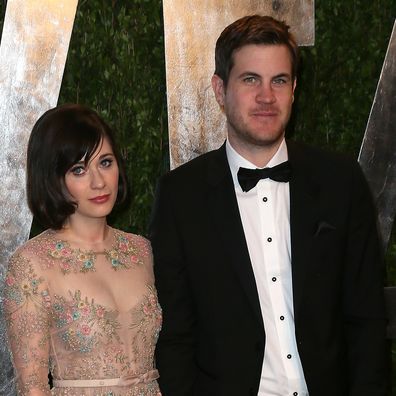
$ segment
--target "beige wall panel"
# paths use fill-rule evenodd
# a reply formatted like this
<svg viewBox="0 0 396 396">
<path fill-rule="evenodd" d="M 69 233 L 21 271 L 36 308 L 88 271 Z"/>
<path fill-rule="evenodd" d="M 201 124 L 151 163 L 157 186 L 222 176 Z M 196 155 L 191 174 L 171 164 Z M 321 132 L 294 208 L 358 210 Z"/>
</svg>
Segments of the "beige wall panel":
<svg viewBox="0 0 396 396">
<path fill-rule="evenodd" d="M 198 155 L 220 146 L 225 138 L 225 128 L 224 119 L 215 101 L 210 82 L 214 69 L 214 53 L 215 41 L 225 26 L 242 16 L 252 14 L 270 15 L 288 22 L 300 45 L 314 45 L 314 0 L 279 0 L 275 1 L 219 0 L 163 0 L 164 12 L 167 90 L 171 168 L 176 167 Z"/>
<path fill-rule="evenodd" d="M 0 294 L 8 259 L 12 252 L 28 238 L 32 219 L 26 200 L 25 185 L 25 167 L 26 147 L 30 132 L 34 123 L 43 112 L 56 105 L 59 93 L 78 0 L 8 0 L 0 49 L 0 178 L 2 185 L 0 192 Z M 0 309 L 0 394 L 9 395 L 14 394 L 13 377 L 4 338 L 3 318 Z"/>
</svg>

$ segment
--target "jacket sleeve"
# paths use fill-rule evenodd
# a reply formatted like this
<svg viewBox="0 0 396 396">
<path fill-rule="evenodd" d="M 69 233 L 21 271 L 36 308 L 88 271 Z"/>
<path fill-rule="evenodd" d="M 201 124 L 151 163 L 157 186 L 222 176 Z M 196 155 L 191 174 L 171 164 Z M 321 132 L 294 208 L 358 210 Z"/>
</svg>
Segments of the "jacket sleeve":
<svg viewBox="0 0 396 396">
<path fill-rule="evenodd" d="M 156 362 L 160 376 L 159 383 L 163 396 L 193 395 L 193 385 L 196 377 L 195 354 L 195 312 L 188 275 L 187 260 L 183 251 L 183 240 L 177 218 L 181 208 L 176 208 L 171 189 L 167 185 L 166 175 L 160 182 L 157 191 L 153 214 L 149 232 L 153 250 L 154 260 L 154 270 L 159 299 L 163 312 L 163 326 L 159 338 L 156 350 Z"/>
<path fill-rule="evenodd" d="M 367 395 L 378 396 L 386 395 L 388 371 L 386 353 L 386 341 L 385 336 L 386 324 L 383 292 L 384 276 L 384 268 L 377 230 L 375 212 L 368 186 L 360 167 L 356 164 L 353 177 L 352 196 L 346 252 L 346 274 L 344 280 L 344 322 L 348 348 L 350 395 Z"/>
<path fill-rule="evenodd" d="M 49 306 L 50 305 L 48 291 L 44 278 L 40 276 L 39 266 L 23 254 L 15 253 L 9 262 L 8 271 L 5 279 L 4 298 L 4 305 L 9 345 L 13 360 L 16 375 L 18 395 L 50 395 L 50 389 L 48 384 L 49 362 L 49 327 L 50 323 Z"/>
</svg>

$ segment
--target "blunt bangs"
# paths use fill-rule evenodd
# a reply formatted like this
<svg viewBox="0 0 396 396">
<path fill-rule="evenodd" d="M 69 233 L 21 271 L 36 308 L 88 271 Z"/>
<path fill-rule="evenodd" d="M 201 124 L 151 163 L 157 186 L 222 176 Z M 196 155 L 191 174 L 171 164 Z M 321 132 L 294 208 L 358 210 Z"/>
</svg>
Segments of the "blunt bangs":
<svg viewBox="0 0 396 396">
<path fill-rule="evenodd" d="M 59 136 L 58 141 L 63 141 L 63 144 L 58 149 L 56 161 L 57 165 L 56 170 L 57 176 L 63 177 L 73 165 L 82 160 L 87 164 L 101 143 L 105 135 L 104 131 L 99 130 L 86 123 L 77 123 L 74 125 L 69 126 L 73 129 L 71 134 L 68 130 L 60 131 L 66 134 L 63 136 Z"/>
</svg>

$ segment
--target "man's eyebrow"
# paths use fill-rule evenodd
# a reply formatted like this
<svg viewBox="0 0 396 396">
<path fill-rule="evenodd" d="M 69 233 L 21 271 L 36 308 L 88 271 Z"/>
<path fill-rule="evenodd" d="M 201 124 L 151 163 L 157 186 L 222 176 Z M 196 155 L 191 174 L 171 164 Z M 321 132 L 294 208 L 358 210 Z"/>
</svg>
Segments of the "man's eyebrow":
<svg viewBox="0 0 396 396">
<path fill-rule="evenodd" d="M 239 78 L 248 77 L 246 76 L 253 77 L 258 77 L 260 78 L 261 76 L 259 74 L 255 72 L 246 71 L 242 73 L 239 76 Z"/>
<path fill-rule="evenodd" d="M 291 80 L 291 74 L 287 73 L 282 73 L 278 74 L 272 77 L 272 79 L 282 78 L 286 78 L 290 80 Z"/>
<path fill-rule="evenodd" d="M 239 78 L 250 77 L 254 77 L 261 78 L 261 75 L 255 72 L 245 71 L 238 76 Z M 286 72 L 282 72 L 272 77 L 271 79 L 284 78 L 286 78 L 290 80 L 292 79 L 291 74 Z"/>
</svg>

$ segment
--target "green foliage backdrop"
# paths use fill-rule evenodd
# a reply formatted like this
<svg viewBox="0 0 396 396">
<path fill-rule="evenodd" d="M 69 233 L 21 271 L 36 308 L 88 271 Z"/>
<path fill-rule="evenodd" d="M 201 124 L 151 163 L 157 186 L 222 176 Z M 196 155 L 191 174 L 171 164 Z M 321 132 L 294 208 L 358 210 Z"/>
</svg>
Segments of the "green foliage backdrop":
<svg viewBox="0 0 396 396">
<path fill-rule="evenodd" d="M 157 177 L 167 169 L 167 130 L 164 46 L 162 15 L 162 6 L 160 1 L 127 0 L 123 1 L 95 0 L 83 0 L 79 3 L 63 80 L 59 103 L 72 102 L 80 102 L 97 109 L 115 130 L 121 146 L 131 190 L 129 203 L 125 209 L 114 213 L 111 222 L 118 227 L 143 234 L 146 230 Z"/>
<path fill-rule="evenodd" d="M 126 230 L 145 234 L 153 200 L 156 182 L 159 176 L 168 170 L 169 163 L 168 154 L 165 71 L 162 5 L 161 0 L 80 0 L 77 13 L 60 95 L 59 103 L 80 102 L 97 109 L 116 131 L 125 161 L 131 189 L 130 200 L 124 209 L 113 214 L 111 224 Z M 396 13 L 396 0 L 316 0 L 316 34 L 315 47 L 302 48 L 302 62 L 298 82 L 295 107 L 288 133 L 293 138 L 324 147 L 357 155 L 360 147 Z M 387 256 L 390 283 L 396 284 L 396 245 L 394 236 Z M 4 18 L 6 0 L 1 3 L 0 25 Z"/>
<path fill-rule="evenodd" d="M 299 95 L 295 110 L 295 130 L 297 138 L 319 145 L 351 153 L 357 156 L 361 143 L 392 28 L 396 13 L 396 0 L 371 1 L 347 0 L 316 1 L 316 37 L 315 46 L 302 49 L 302 64 L 299 82 Z"/>
<path fill-rule="evenodd" d="M 80 0 L 75 22 L 60 95 L 59 103 L 79 102 L 96 108 L 116 131 L 124 155 L 131 192 L 127 207 L 113 215 L 111 220 L 113 224 L 127 230 L 142 233 L 146 232 L 157 178 L 169 167 L 168 154 L 164 46 L 162 10 L 162 2 L 158 0 Z M 351 153 L 357 157 L 396 12 L 396 0 L 317 0 L 315 5 L 316 21 L 316 36 L 315 47 L 302 48 L 302 61 L 294 112 L 288 134 L 294 138 L 321 146 Z M 1 24 L 3 20 L 6 4 L 5 0 L 1 4 Z"/>
</svg>

